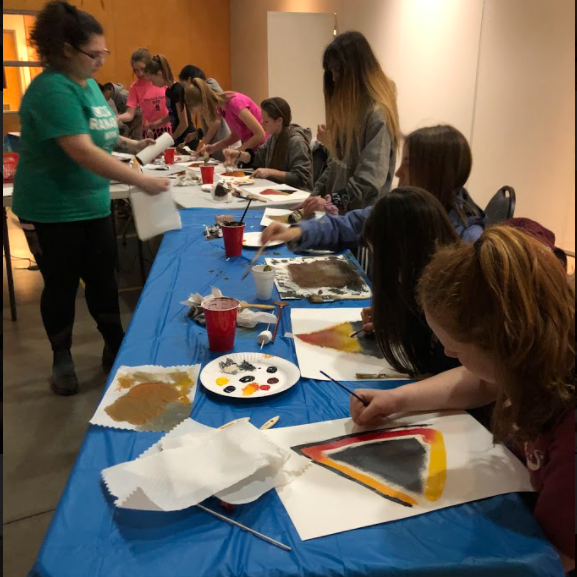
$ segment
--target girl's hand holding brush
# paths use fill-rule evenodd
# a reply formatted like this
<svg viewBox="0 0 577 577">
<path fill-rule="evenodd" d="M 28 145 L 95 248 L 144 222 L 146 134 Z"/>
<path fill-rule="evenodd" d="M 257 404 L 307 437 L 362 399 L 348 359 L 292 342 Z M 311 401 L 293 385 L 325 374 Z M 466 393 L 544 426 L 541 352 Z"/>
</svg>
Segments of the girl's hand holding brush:
<svg viewBox="0 0 577 577">
<path fill-rule="evenodd" d="M 261 234 L 261 244 L 264 245 L 274 241 L 289 242 L 297 240 L 301 238 L 302 234 L 301 228 L 297 226 L 288 228 L 279 223 L 276 222 L 269 225 Z"/>
</svg>

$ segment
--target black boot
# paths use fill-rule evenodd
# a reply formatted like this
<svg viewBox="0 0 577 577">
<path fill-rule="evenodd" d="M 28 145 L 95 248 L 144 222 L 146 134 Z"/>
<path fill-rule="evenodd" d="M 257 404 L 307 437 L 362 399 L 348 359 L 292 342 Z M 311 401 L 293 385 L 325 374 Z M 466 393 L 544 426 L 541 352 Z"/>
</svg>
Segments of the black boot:
<svg viewBox="0 0 577 577">
<path fill-rule="evenodd" d="M 104 372 L 109 373 L 111 370 L 115 360 L 118 348 L 115 352 L 109 344 L 105 342 L 102 355 L 102 367 Z"/>
<path fill-rule="evenodd" d="M 54 352 L 52 377 L 50 379 L 50 385 L 53 392 L 58 395 L 67 396 L 77 394 L 79 390 L 79 385 L 77 377 L 75 373 L 74 364 L 72 359 L 70 350 Z"/>
</svg>

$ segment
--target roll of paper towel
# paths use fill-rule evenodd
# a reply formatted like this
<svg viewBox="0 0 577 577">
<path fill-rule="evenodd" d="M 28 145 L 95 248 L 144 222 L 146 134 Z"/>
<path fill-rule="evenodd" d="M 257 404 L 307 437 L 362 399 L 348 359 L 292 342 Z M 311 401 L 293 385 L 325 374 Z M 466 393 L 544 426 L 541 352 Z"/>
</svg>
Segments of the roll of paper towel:
<svg viewBox="0 0 577 577">
<path fill-rule="evenodd" d="M 155 144 L 147 147 L 137 154 L 136 157 L 139 163 L 143 166 L 150 163 L 158 156 L 164 152 L 165 150 L 174 145 L 174 141 L 172 137 L 169 133 L 163 133 L 155 142 Z"/>
</svg>

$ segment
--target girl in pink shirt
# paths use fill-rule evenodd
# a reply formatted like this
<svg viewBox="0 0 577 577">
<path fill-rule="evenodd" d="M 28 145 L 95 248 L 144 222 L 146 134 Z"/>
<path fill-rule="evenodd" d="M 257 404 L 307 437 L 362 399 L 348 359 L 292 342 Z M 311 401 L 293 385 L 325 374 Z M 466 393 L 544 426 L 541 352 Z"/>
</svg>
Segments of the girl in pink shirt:
<svg viewBox="0 0 577 577">
<path fill-rule="evenodd" d="M 130 86 L 126 112 L 116 118 L 121 122 L 128 123 L 133 120 L 137 108 L 142 109 L 143 137 L 149 137 L 156 138 L 165 132 L 171 133 L 171 124 L 169 120 L 165 123 L 150 130 L 149 125 L 163 119 L 169 118 L 166 103 L 166 87 L 156 87 L 144 77 L 146 67 L 151 61 L 151 56 L 148 50 L 144 48 L 140 48 L 131 55 L 131 64 L 137 80 Z"/>
<path fill-rule="evenodd" d="M 262 126 L 262 119 L 260 107 L 248 97 L 242 94 L 234 92 L 217 93 L 211 89 L 209 85 L 200 78 L 195 78 L 185 91 L 185 101 L 192 114 L 202 113 L 211 120 L 221 117 L 225 119 L 231 131 L 228 137 L 214 144 L 206 145 L 200 152 L 211 154 L 223 150 L 240 140 L 242 144 L 240 150 L 254 154 L 257 148 L 266 141 L 266 134 Z"/>
</svg>

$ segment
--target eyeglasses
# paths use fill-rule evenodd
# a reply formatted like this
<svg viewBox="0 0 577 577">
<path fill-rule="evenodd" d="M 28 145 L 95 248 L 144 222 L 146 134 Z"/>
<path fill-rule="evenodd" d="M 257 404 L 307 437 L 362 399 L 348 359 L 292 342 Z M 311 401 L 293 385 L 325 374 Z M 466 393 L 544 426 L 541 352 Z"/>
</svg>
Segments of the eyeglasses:
<svg viewBox="0 0 577 577">
<path fill-rule="evenodd" d="M 85 51 L 78 47 L 74 46 L 73 47 L 75 50 L 87 56 L 93 60 L 97 60 L 106 61 L 111 54 L 110 50 L 106 49 L 102 51 L 89 53 Z"/>
</svg>

